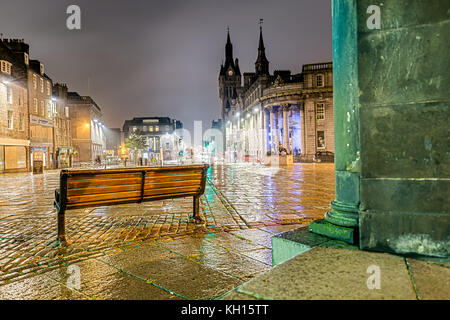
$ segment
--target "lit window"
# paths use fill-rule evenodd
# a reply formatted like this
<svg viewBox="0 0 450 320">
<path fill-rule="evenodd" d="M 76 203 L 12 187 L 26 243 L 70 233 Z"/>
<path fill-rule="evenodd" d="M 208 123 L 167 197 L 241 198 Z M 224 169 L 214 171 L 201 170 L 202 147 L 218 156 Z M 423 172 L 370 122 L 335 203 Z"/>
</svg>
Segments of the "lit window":
<svg viewBox="0 0 450 320">
<path fill-rule="evenodd" d="M 34 113 L 37 114 L 38 114 L 38 102 L 36 98 L 33 99 L 33 103 Z"/>
<path fill-rule="evenodd" d="M 11 63 L 7 62 L 8 61 L 1 60 L 1 72 L 4 73 L 9 74 L 10 76 L 11 72 Z"/>
<path fill-rule="evenodd" d="M 52 103 L 53 102 L 49 101 L 47 103 L 47 117 L 50 118 L 53 116 L 52 111 L 53 111 L 52 108 Z"/>
<path fill-rule="evenodd" d="M 137 131 L 137 127 L 133 127 L 133 132 L 136 132 Z"/>
<path fill-rule="evenodd" d="M 153 132 L 153 128 L 154 130 L 153 126 L 149 126 L 149 132 Z"/>
<path fill-rule="evenodd" d="M 69 107 L 66 106 L 65 109 L 65 114 L 66 118 L 69 118 Z"/>
<path fill-rule="evenodd" d="M 34 73 L 33 75 L 33 89 L 36 90 L 37 88 L 37 77 Z"/>
<path fill-rule="evenodd" d="M 159 126 L 155 126 L 155 131 L 158 132 L 159 132 Z"/>
<path fill-rule="evenodd" d="M 40 90 L 42 94 L 44 91 L 44 82 L 42 78 L 40 78 Z"/>
<path fill-rule="evenodd" d="M 325 115 L 325 110 L 324 105 L 323 103 L 319 103 L 318 105 L 317 103 L 317 109 L 316 113 L 317 115 L 317 119 L 322 120 L 320 119 L 324 119 Z"/>
<path fill-rule="evenodd" d="M 29 63 L 29 55 L 26 53 L 24 53 L 24 62 L 27 66 Z"/>
<path fill-rule="evenodd" d="M 8 111 L 7 114 L 7 121 L 8 129 L 13 129 L 13 113 L 12 111 Z"/>
<path fill-rule="evenodd" d="M 41 101 L 40 104 L 40 115 L 43 116 L 45 115 L 45 108 L 44 101 Z"/>
<path fill-rule="evenodd" d="M 13 103 L 12 92 L 12 88 L 8 86 L 7 87 L 7 101 L 10 105 L 11 104 Z"/>
<path fill-rule="evenodd" d="M 49 81 L 47 81 L 47 95 L 51 95 L 51 86 Z"/>
<path fill-rule="evenodd" d="M 318 87 L 323 87 L 324 85 L 323 79 L 323 75 L 317 75 L 316 78 L 316 82 Z"/>
</svg>

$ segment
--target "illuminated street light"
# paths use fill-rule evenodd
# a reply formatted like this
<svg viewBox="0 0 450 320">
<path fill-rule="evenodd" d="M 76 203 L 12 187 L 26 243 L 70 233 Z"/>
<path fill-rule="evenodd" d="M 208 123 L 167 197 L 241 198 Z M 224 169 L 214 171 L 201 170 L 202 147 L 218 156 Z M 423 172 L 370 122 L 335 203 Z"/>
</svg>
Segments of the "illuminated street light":
<svg viewBox="0 0 450 320">
<path fill-rule="evenodd" d="M 237 112 L 236 115 L 236 117 L 239 117 L 240 116 L 240 112 Z"/>
<path fill-rule="evenodd" d="M 259 111 L 259 108 L 258 107 L 254 107 L 253 111 L 255 112 L 255 113 Z"/>
</svg>

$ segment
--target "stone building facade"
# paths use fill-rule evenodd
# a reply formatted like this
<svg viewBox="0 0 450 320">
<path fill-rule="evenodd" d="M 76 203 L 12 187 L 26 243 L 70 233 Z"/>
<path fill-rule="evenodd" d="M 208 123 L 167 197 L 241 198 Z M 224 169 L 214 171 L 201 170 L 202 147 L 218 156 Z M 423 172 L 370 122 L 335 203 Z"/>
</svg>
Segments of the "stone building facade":
<svg viewBox="0 0 450 320">
<path fill-rule="evenodd" d="M 147 138 L 148 151 L 143 151 L 140 156 L 145 160 L 146 158 L 149 162 L 153 157 L 157 160 L 159 160 L 160 152 L 160 147 L 162 149 L 164 160 L 172 160 L 176 159 L 180 141 L 182 138 L 181 134 L 179 130 L 183 129 L 183 125 L 181 121 L 169 118 L 170 117 L 139 117 L 124 121 L 123 129 L 124 142 L 133 132 L 138 132 L 146 136 Z"/>
<path fill-rule="evenodd" d="M 219 80 L 219 94 L 224 122 L 223 129 L 224 133 L 225 157 L 230 161 L 242 160 L 247 161 L 263 161 L 267 155 L 278 155 L 282 149 L 286 154 L 293 155 L 298 161 L 313 161 L 320 152 L 334 153 L 334 133 L 332 67 L 332 62 L 303 65 L 301 73 L 292 75 L 290 70 L 277 70 L 270 74 L 269 69 L 269 62 L 266 56 L 262 28 L 260 30 L 258 52 L 255 64 L 255 72 L 247 72 L 243 74 L 243 83 L 241 83 L 241 74 L 237 63 L 238 59 L 233 60 L 230 36 L 228 31 L 225 53 L 226 58 L 220 69 Z"/>
<path fill-rule="evenodd" d="M 71 167 L 73 158 L 73 154 L 71 124 L 69 109 L 67 102 L 68 89 L 66 84 L 61 84 L 57 83 L 53 85 L 53 101 L 56 105 L 56 111 L 54 119 L 54 136 L 55 154 L 54 156 L 56 168 L 64 168 Z"/>
<path fill-rule="evenodd" d="M 90 96 L 81 96 L 75 92 L 67 92 L 67 105 L 69 108 L 69 114 L 71 121 L 72 143 L 74 151 L 73 162 L 92 162 L 99 159 L 103 161 L 104 157 L 103 151 L 106 149 L 106 140 L 104 132 L 105 125 L 101 123 L 102 112 L 100 108 Z"/>
<path fill-rule="evenodd" d="M 29 163 L 30 153 L 29 126 L 28 113 L 28 96 L 25 57 L 24 55 L 19 56 L 8 46 L 9 41 L 0 41 L 0 173 L 7 172 L 27 171 L 31 168 Z"/>
</svg>

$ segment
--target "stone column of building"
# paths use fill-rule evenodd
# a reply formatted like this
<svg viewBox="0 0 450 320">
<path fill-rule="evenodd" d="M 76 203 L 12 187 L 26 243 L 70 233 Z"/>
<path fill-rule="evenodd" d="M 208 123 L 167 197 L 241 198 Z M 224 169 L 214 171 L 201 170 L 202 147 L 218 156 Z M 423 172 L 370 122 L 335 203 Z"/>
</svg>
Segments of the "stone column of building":
<svg viewBox="0 0 450 320">
<path fill-rule="evenodd" d="M 283 114 L 283 147 L 286 148 L 288 154 L 292 153 L 290 152 L 289 133 L 289 129 L 288 116 L 289 106 L 291 106 L 287 103 L 285 103 L 281 105 L 281 106 Z"/>
<path fill-rule="evenodd" d="M 278 154 L 277 150 L 278 140 L 277 134 L 275 126 L 274 117 L 274 107 L 272 106 L 268 108 L 269 112 L 270 121 L 270 125 L 271 143 L 271 151 L 274 152 L 276 153 L 274 154 Z"/>
<path fill-rule="evenodd" d="M 447 144 L 442 141 L 448 141 L 448 115 L 450 111 L 450 82 L 441 82 L 438 86 L 434 80 L 448 77 L 449 54 L 445 54 L 450 34 L 444 8 L 448 6 L 448 1 L 442 0 L 433 1 L 434 5 L 424 1 L 415 3 L 414 7 L 409 0 L 391 0 L 388 7 L 381 7 L 364 0 L 332 0 L 333 60 L 335 147 L 335 199 L 331 204 L 332 210 L 326 213 L 325 221 L 311 226 L 312 231 L 351 242 L 358 240 L 354 233 L 359 227 L 359 247 L 363 249 L 448 258 L 449 252 L 450 199 L 448 195 L 450 164 Z M 368 5 L 380 15 L 366 15 Z M 412 72 L 412 67 L 421 68 Z M 420 16 L 417 12 L 427 13 Z"/>
<path fill-rule="evenodd" d="M 267 133 L 268 135 L 267 128 L 267 117 L 265 108 L 261 105 L 261 124 L 262 144 L 262 149 L 261 149 L 263 153 L 262 156 L 263 158 L 267 153 Z"/>
<path fill-rule="evenodd" d="M 305 134 L 306 130 L 305 125 L 306 124 L 305 120 L 304 103 L 302 102 L 298 102 L 300 119 L 300 127 L 301 151 L 301 155 L 303 156 L 306 152 Z"/>
</svg>

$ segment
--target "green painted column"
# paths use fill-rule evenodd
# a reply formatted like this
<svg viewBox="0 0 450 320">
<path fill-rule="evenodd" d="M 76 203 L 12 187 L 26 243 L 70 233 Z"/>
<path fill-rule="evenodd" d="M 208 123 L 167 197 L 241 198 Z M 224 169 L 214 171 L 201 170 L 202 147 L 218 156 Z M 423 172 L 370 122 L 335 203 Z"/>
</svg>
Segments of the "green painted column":
<svg viewBox="0 0 450 320">
<path fill-rule="evenodd" d="M 358 72 L 357 31 L 357 11 L 356 0 L 332 0 L 332 7 L 333 66 L 334 117 L 335 151 L 335 200 L 331 202 L 331 210 L 326 213 L 324 220 L 315 221 L 310 224 L 310 231 L 333 238 L 353 243 L 357 242 L 358 215 L 360 200 L 360 145 L 359 122 Z"/>
<path fill-rule="evenodd" d="M 450 132 L 449 125 L 450 103 L 450 4 L 448 0 L 411 1 L 407 0 L 332 0 L 335 140 L 335 156 L 336 196 L 323 220 L 310 223 L 310 231 L 359 245 L 360 249 L 449 258 L 450 254 Z"/>
</svg>

